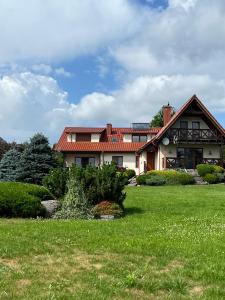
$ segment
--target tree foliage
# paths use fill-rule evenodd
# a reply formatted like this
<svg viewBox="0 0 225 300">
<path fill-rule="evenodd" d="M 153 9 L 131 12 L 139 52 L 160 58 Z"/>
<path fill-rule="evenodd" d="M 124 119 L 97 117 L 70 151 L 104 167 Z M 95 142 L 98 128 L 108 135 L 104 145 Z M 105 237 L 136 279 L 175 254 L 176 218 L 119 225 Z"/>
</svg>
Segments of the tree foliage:
<svg viewBox="0 0 225 300">
<path fill-rule="evenodd" d="M 0 137 L 0 160 L 1 160 L 3 156 L 10 148 L 10 144 L 6 142 L 3 138 Z"/>
<path fill-rule="evenodd" d="M 15 149 L 11 149 L 5 153 L 2 158 L 0 162 L 0 181 L 17 181 L 18 177 L 18 169 L 20 164 L 21 154 L 20 152 Z"/>
<path fill-rule="evenodd" d="M 27 144 L 24 151 L 21 156 L 20 165 L 18 169 L 19 177 L 18 175 L 18 180 L 22 182 L 33 183 L 40 184 L 44 176 L 49 173 L 50 169 L 54 166 L 54 161 L 51 148 L 50 148 L 48 140 L 44 135 L 40 134 L 36 134 L 30 139 L 30 143 Z"/>
<path fill-rule="evenodd" d="M 163 113 L 162 108 L 152 119 L 150 123 L 150 127 L 163 127 Z"/>
</svg>

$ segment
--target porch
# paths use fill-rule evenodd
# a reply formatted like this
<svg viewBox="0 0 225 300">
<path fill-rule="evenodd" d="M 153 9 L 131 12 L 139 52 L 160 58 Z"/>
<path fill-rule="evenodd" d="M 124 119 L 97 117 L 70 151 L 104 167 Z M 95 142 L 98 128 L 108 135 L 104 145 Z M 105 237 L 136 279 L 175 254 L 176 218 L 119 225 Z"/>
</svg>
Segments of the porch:
<svg viewBox="0 0 225 300">
<path fill-rule="evenodd" d="M 163 158 L 162 159 L 162 165 L 164 169 L 179 169 L 177 168 L 195 169 L 198 163 L 199 165 L 200 163 L 207 164 L 211 164 L 216 165 L 223 166 L 223 160 L 219 158 L 202 158 L 198 160 L 196 160 L 193 157 L 191 162 L 189 158 L 179 158 L 169 157 L 165 157 Z"/>
</svg>

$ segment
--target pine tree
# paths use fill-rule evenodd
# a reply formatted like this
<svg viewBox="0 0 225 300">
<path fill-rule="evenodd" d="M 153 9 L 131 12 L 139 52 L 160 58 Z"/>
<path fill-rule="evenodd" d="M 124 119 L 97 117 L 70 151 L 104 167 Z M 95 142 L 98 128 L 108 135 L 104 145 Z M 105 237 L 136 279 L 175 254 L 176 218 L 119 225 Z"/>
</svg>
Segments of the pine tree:
<svg viewBox="0 0 225 300">
<path fill-rule="evenodd" d="M 92 217 L 87 199 L 84 193 L 83 189 L 81 185 L 78 181 L 71 177 L 68 181 L 67 185 L 68 191 L 63 200 L 61 208 L 54 216 L 54 218 L 59 219 L 89 219 Z"/>
<path fill-rule="evenodd" d="M 18 169 L 20 164 L 21 154 L 20 152 L 15 149 L 10 149 L 10 150 L 6 152 L 3 156 L 1 161 L 0 162 L 0 181 L 17 181 L 18 175 Z"/>
<path fill-rule="evenodd" d="M 36 134 L 30 139 L 30 143 L 27 144 L 23 153 L 22 154 L 18 171 L 19 175 L 18 177 L 18 181 L 30 183 L 40 184 L 44 176 L 49 173 L 50 169 L 54 166 L 54 161 L 51 148 L 50 148 L 48 140 L 44 135 L 40 134 Z"/>
</svg>

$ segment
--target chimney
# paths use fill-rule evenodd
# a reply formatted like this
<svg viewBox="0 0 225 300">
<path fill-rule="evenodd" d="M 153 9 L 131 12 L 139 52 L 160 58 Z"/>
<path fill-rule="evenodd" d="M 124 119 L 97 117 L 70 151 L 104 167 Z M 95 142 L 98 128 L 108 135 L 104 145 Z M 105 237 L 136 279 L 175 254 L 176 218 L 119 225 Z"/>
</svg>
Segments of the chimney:
<svg viewBox="0 0 225 300">
<path fill-rule="evenodd" d="M 163 106 L 162 111 L 163 109 L 163 126 L 167 125 L 167 124 L 170 120 L 171 119 L 173 110 L 172 111 L 172 106 L 170 106 L 169 102 L 168 105 Z"/>
<path fill-rule="evenodd" d="M 108 123 L 106 127 L 107 136 L 112 134 L 112 124 Z"/>
</svg>

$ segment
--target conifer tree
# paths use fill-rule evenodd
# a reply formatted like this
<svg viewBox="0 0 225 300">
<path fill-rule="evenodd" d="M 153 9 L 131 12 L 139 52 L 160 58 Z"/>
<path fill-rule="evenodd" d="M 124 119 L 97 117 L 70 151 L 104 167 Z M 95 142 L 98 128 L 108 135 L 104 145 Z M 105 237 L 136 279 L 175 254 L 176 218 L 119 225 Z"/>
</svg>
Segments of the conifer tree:
<svg viewBox="0 0 225 300">
<path fill-rule="evenodd" d="M 59 219 L 87 219 L 91 218 L 91 214 L 90 209 L 88 202 L 81 185 L 77 180 L 71 177 L 69 178 L 67 185 L 68 191 L 63 200 L 61 208 L 54 216 L 54 218 Z"/>
<path fill-rule="evenodd" d="M 0 162 L 0 181 L 17 181 L 18 177 L 18 169 L 20 164 L 21 154 L 20 152 L 15 149 L 10 149 L 10 150 L 6 152 L 3 156 L 1 161 Z"/>
<path fill-rule="evenodd" d="M 44 176 L 49 173 L 50 169 L 54 166 L 54 161 L 51 148 L 49 145 L 48 139 L 42 134 L 36 134 L 30 139 L 30 143 L 27 144 L 24 151 L 21 156 L 20 165 L 18 169 L 18 180 L 22 182 L 32 183 L 39 184 L 41 183 Z"/>
</svg>

